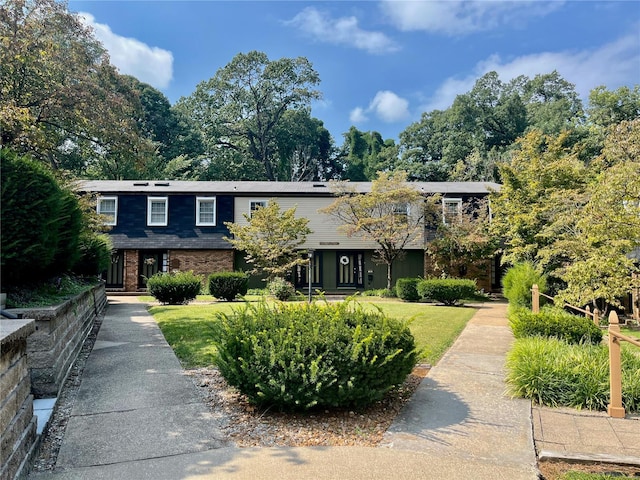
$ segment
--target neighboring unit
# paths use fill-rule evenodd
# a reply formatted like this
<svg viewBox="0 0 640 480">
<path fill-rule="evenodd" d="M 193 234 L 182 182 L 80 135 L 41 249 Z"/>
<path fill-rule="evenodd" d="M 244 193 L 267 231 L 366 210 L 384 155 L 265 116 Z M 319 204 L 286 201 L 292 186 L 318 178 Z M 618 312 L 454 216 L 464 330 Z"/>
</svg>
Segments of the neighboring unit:
<svg viewBox="0 0 640 480">
<path fill-rule="evenodd" d="M 111 266 L 105 274 L 107 289 L 129 291 L 144 291 L 146 278 L 160 271 L 189 270 L 205 275 L 215 272 L 248 269 L 241 252 L 236 252 L 224 238 L 230 234 L 224 222 L 246 223 L 245 216 L 275 200 L 283 210 L 296 206 L 296 216 L 308 218 L 311 232 L 303 248 L 312 251 L 311 272 L 312 287 L 329 293 L 384 288 L 386 284 L 386 266 L 374 263 L 373 256 L 376 245 L 357 236 L 349 237 L 339 232 L 336 220 L 317 211 L 335 201 L 330 182 L 156 181 L 83 181 L 80 190 L 97 195 L 97 211 L 104 216 L 114 248 Z M 440 194 L 442 198 L 442 221 L 455 221 L 466 202 L 486 197 L 490 190 L 499 188 L 498 184 L 481 182 L 412 182 L 416 189 L 426 194 Z M 425 268 L 424 244 L 432 233 L 426 227 L 424 238 L 407 248 L 403 259 L 394 264 L 394 278 L 427 276 L 429 268 Z M 466 276 L 478 279 L 479 287 L 488 291 L 499 288 L 498 261 L 471 267 Z M 306 266 L 300 266 L 290 276 L 298 289 L 308 288 L 309 276 Z M 361 194 L 371 190 L 370 182 L 353 182 L 352 186 Z M 252 277 L 250 287 L 265 286 L 258 277 Z"/>
</svg>

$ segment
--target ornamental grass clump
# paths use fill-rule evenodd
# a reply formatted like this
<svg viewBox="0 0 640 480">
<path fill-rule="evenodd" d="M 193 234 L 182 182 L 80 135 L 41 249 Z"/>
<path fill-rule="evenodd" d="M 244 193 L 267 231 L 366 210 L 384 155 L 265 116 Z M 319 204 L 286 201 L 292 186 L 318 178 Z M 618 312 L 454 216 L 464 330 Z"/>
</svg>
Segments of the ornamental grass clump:
<svg viewBox="0 0 640 480">
<path fill-rule="evenodd" d="M 217 351 L 216 364 L 227 381 L 245 395 L 251 403 L 286 410 L 307 410 L 314 407 L 362 407 L 382 399 L 386 393 L 394 387 L 402 384 L 416 363 L 417 355 L 414 338 L 406 323 L 386 317 L 383 313 L 366 311 L 357 303 L 350 301 L 333 304 L 272 304 L 264 302 L 248 304 L 230 314 L 219 313 L 214 327 Z"/>
<path fill-rule="evenodd" d="M 507 382 L 511 395 L 530 399 L 541 405 L 556 407 L 561 406 L 599 410 L 606 410 L 609 400 L 609 367 L 608 348 L 603 345 L 573 345 L 554 338 L 531 337 L 516 340 L 514 346 L 507 356 Z M 640 356 L 630 348 L 622 350 L 622 404 L 628 412 L 638 412 L 640 408 Z"/>
<path fill-rule="evenodd" d="M 147 290 L 155 299 L 164 304 L 178 305 L 182 304 L 186 304 L 195 299 L 200 292 L 202 287 L 202 278 L 192 272 L 181 272 L 177 271 L 172 273 L 164 272 L 160 272 L 154 275 L 147 280 Z"/>
</svg>

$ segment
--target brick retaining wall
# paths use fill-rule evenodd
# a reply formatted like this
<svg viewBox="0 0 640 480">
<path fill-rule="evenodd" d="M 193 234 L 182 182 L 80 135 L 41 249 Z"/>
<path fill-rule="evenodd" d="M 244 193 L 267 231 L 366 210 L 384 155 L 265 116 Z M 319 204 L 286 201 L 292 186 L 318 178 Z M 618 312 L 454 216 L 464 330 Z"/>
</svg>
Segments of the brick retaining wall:
<svg viewBox="0 0 640 480">
<path fill-rule="evenodd" d="M 27 339 L 27 359 L 31 377 L 31 386 L 32 392 L 36 398 L 56 397 L 96 318 L 106 307 L 107 301 L 104 283 L 92 288 L 92 289 L 69 300 L 57 306 L 43 308 L 13 309 L 9 311 L 23 318 L 31 318 L 35 320 L 36 331 Z"/>
<path fill-rule="evenodd" d="M 27 339 L 30 334 L 35 331 L 35 322 L 31 320 L 2 320 L 0 322 L 0 391 L 2 395 L 0 399 L 0 480 L 12 480 L 26 471 L 25 466 L 34 448 L 36 440 L 36 419 L 33 413 L 33 397 L 30 391 L 30 378 L 27 363 Z"/>
</svg>

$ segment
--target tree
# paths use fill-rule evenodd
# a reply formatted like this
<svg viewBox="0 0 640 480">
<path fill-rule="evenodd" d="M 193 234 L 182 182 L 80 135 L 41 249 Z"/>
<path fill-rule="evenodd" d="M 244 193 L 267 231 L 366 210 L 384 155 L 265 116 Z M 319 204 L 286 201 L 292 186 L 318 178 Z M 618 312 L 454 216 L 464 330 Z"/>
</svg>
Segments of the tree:
<svg viewBox="0 0 640 480">
<path fill-rule="evenodd" d="M 251 216 L 243 214 L 247 224 L 242 225 L 229 222 L 225 223 L 233 237 L 224 237 L 237 249 L 244 252 L 247 263 L 254 266 L 252 273 L 266 273 L 268 281 L 278 277 L 286 277 L 296 265 L 303 264 L 306 260 L 299 258 L 299 248 L 306 242 L 306 237 L 311 231 L 308 227 L 308 219 L 295 217 L 295 207 L 281 212 L 279 204 L 272 199 L 266 207 L 261 207 L 254 211 Z"/>
<path fill-rule="evenodd" d="M 619 299 L 630 292 L 632 274 L 640 271 L 637 260 L 629 255 L 640 247 L 640 119 L 632 122 L 625 121 L 610 128 L 601 158 L 593 164 L 593 168 L 602 168 L 599 174 L 594 176 L 595 180 L 589 185 L 587 202 L 576 217 L 574 231 L 557 239 L 558 246 L 565 250 L 569 261 L 555 272 L 568 285 L 559 294 L 560 300 L 580 304 L 591 303 L 595 305 L 598 300 L 615 305 L 619 304 Z"/>
<path fill-rule="evenodd" d="M 179 101 L 179 108 L 192 118 L 202 133 L 208 154 L 214 156 L 219 149 L 227 149 L 242 153 L 243 157 L 260 165 L 263 177 L 268 180 L 277 180 L 275 137 L 278 124 L 286 111 L 307 108 L 312 100 L 320 98 L 320 93 L 313 89 L 321 80 L 306 57 L 284 58 L 272 61 L 262 52 L 252 51 L 246 54 L 237 54 L 229 64 L 217 71 L 213 78 L 199 84 L 192 95 Z"/>
<path fill-rule="evenodd" d="M 375 179 L 378 171 L 386 171 L 395 169 L 398 157 L 398 149 L 393 139 L 384 140 L 379 132 L 375 131 L 363 132 L 352 126 L 344 136 L 344 143 L 339 157 L 344 166 L 342 180 L 361 181 L 370 181 Z"/>
<path fill-rule="evenodd" d="M 19 153 L 27 153 L 57 169 L 68 169 L 85 175 L 92 169 L 103 178 L 130 178 L 143 169 L 147 160 L 155 155 L 153 148 L 140 137 L 134 120 L 138 114 L 140 105 L 135 94 L 111 65 L 105 50 L 76 16 L 67 11 L 66 4 L 50 0 L 7 0 L 0 7 L 0 129 L 3 145 L 12 148 Z M 106 160 L 112 162 L 104 168 L 95 165 Z"/>
<path fill-rule="evenodd" d="M 338 229 L 349 236 L 360 236 L 377 244 L 376 260 L 387 265 L 387 288 L 391 289 L 393 262 L 404 254 L 404 249 L 411 244 L 418 243 L 422 249 L 425 221 L 433 223 L 437 210 L 435 197 L 426 197 L 414 187 L 407 183 L 407 176 L 405 172 L 398 171 L 391 173 L 380 173 L 378 178 L 372 182 L 371 191 L 360 195 L 346 182 L 335 183 L 334 192 L 338 198 L 330 205 L 318 211 L 336 218 L 341 224 Z"/>
<path fill-rule="evenodd" d="M 606 127 L 617 124 L 623 121 L 630 121 L 640 118 L 640 86 L 636 85 L 633 89 L 625 86 L 621 87 L 614 91 L 607 90 L 605 86 L 601 86 L 597 87 L 590 92 L 588 113 L 590 122 L 599 126 Z"/>
<path fill-rule="evenodd" d="M 470 265 L 475 264 L 479 261 L 491 258 L 498 249 L 498 242 L 496 237 L 490 233 L 490 221 L 488 204 L 486 200 L 465 205 L 458 222 L 439 223 L 436 234 L 435 239 L 427 244 L 426 253 L 433 261 L 434 267 L 444 273 L 451 276 L 463 276 L 463 271 Z"/>
<path fill-rule="evenodd" d="M 340 177 L 341 167 L 335 162 L 333 141 L 329 132 L 324 126 L 323 122 L 310 116 L 308 109 L 286 110 L 276 127 L 275 136 L 276 151 L 278 159 L 277 164 L 277 178 L 286 181 L 323 181 Z"/>
</svg>

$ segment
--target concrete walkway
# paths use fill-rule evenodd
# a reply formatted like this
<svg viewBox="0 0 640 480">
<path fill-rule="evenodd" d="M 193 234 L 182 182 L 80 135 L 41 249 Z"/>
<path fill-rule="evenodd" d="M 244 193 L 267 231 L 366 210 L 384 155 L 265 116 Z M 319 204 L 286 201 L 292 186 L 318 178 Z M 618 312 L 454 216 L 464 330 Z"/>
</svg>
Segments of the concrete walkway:
<svg viewBox="0 0 640 480">
<path fill-rule="evenodd" d="M 135 298 L 112 297 L 94 348 L 87 361 L 77 399 L 69 420 L 54 473 L 31 474 L 31 479 L 314 479 L 489 479 L 532 480 L 538 478 L 533 440 L 530 401 L 509 399 L 504 396 L 503 369 L 504 355 L 513 340 L 506 323 L 504 304 L 483 304 L 454 345 L 423 381 L 412 399 L 385 436 L 382 447 L 238 448 L 223 441 L 216 420 L 208 411 L 191 381 L 183 375 L 179 363 L 152 318 Z"/>
</svg>

